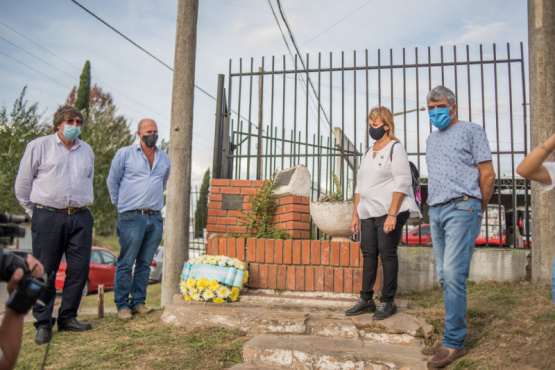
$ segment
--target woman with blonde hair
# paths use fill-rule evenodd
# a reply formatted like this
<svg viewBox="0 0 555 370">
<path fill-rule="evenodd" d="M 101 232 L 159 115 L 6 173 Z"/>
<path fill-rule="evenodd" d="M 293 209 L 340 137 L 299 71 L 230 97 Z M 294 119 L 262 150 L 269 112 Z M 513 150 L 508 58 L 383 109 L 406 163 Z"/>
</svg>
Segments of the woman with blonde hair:
<svg viewBox="0 0 555 370">
<path fill-rule="evenodd" d="M 409 217 L 422 217 L 412 190 L 412 178 L 407 153 L 402 145 L 396 145 L 400 141 L 395 137 L 393 115 L 388 108 L 380 106 L 372 109 L 368 115 L 369 135 L 375 141 L 372 147 L 367 150 L 362 159 L 358 173 L 351 227 L 353 233 L 358 234 L 360 221 L 361 242 L 360 246 L 363 256 L 363 279 L 360 299 L 353 308 L 346 311 L 346 316 L 375 312 L 372 319 L 377 320 L 385 319 L 396 313 L 397 309 L 394 298 L 397 288 L 398 262 L 397 248 L 401 237 L 402 229 Z M 373 300 L 378 263 L 378 256 L 381 256 L 383 271 L 383 287 L 380 298 L 380 303 L 377 307 Z"/>
</svg>

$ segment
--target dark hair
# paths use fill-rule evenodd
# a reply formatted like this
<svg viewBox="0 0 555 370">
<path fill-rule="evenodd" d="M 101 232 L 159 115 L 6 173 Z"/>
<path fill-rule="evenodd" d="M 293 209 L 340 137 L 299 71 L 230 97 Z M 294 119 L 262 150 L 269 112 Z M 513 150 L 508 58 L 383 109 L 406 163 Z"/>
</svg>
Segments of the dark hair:
<svg viewBox="0 0 555 370">
<path fill-rule="evenodd" d="M 58 131 L 58 127 L 67 119 L 71 119 L 77 117 L 79 117 L 84 123 L 84 119 L 82 114 L 75 106 L 65 106 L 61 106 L 55 113 L 53 123 L 55 132 Z"/>
</svg>

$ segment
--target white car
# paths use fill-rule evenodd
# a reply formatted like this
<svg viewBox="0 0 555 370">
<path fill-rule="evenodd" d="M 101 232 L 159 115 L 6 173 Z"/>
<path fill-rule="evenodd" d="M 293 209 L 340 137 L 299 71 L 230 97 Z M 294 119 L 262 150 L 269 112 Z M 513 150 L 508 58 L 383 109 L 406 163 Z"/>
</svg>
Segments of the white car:
<svg viewBox="0 0 555 370">
<path fill-rule="evenodd" d="M 150 276 L 149 277 L 149 281 L 154 282 L 158 282 L 162 281 L 163 271 L 163 252 L 164 248 L 163 246 L 159 246 L 155 252 L 151 266 Z"/>
</svg>

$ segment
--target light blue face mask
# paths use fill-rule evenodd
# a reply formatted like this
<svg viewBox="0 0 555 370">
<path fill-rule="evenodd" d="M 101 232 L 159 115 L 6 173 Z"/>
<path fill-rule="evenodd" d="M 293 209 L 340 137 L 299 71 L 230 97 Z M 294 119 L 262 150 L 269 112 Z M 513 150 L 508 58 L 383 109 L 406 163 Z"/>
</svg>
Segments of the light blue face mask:
<svg viewBox="0 0 555 370">
<path fill-rule="evenodd" d="M 429 111 L 428 111 L 431 124 L 438 128 L 439 129 L 444 129 L 450 124 L 451 120 L 449 113 L 450 108 L 436 108 Z"/>
<path fill-rule="evenodd" d="M 72 141 L 76 139 L 80 134 L 81 128 L 65 124 L 64 128 L 62 133 L 64 137 L 70 141 Z"/>
</svg>

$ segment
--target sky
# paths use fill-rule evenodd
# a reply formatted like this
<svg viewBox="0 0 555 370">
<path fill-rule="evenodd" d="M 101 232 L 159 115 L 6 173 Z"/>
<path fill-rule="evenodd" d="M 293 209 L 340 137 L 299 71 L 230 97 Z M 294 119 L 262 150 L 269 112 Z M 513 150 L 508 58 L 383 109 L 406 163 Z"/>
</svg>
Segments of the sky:
<svg viewBox="0 0 555 370">
<path fill-rule="evenodd" d="M 172 85 L 172 71 L 119 35 L 70 0 L 0 0 L 0 106 L 5 106 L 9 111 L 23 88 L 27 86 L 26 98 L 31 103 L 37 102 L 45 120 L 50 122 L 57 107 L 64 102 L 73 86 L 77 85 L 85 61 L 90 60 L 92 81 L 111 93 L 119 114 L 125 116 L 134 128 L 142 117 L 157 120 L 161 137 L 168 139 L 171 115 Z M 343 0 L 282 0 L 281 4 L 302 54 L 369 52 L 420 48 L 459 47 L 510 43 L 517 46 L 522 41 L 526 55 L 528 47 L 527 18 L 527 1 L 521 0 Z M 235 63 L 240 59 L 290 57 L 270 4 L 277 13 L 277 0 L 200 0 L 198 14 L 195 83 L 212 97 L 196 89 L 194 103 L 192 184 L 199 187 L 204 173 L 212 164 L 215 100 L 218 74 L 228 75 L 230 59 Z M 174 64 L 177 0 L 75 0 L 170 67 Z"/>
</svg>

